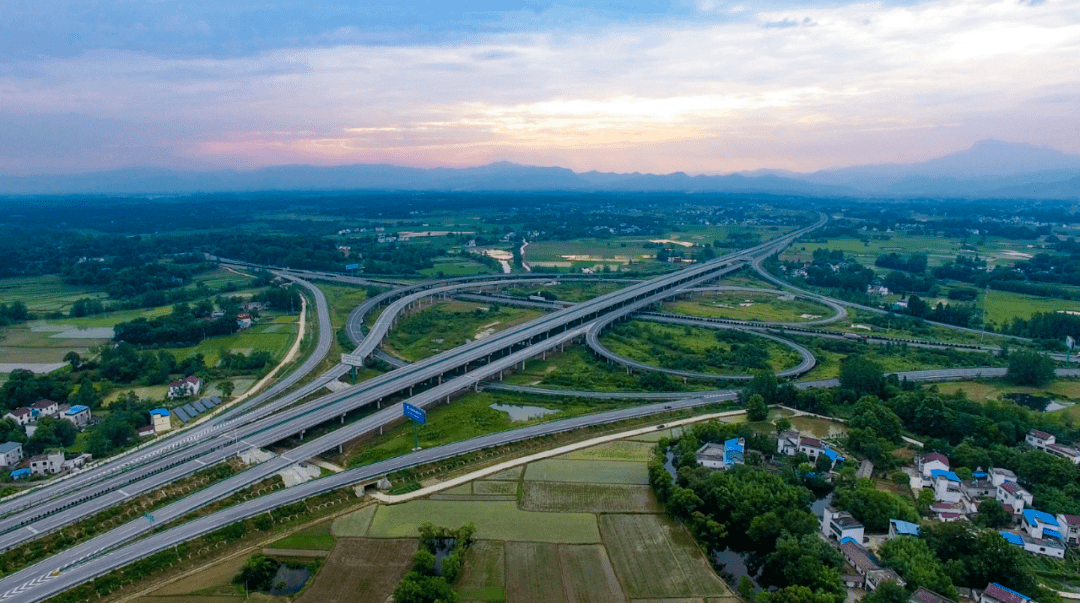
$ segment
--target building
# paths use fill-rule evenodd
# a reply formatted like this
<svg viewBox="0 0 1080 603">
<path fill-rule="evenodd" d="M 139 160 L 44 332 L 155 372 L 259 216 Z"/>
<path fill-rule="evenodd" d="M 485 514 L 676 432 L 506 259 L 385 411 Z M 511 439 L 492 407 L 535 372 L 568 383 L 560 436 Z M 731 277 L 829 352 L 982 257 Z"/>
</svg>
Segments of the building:
<svg viewBox="0 0 1080 603">
<path fill-rule="evenodd" d="M 155 433 L 162 433 L 171 430 L 171 414 L 166 408 L 158 408 L 150 411 L 151 424 Z"/>
<path fill-rule="evenodd" d="M 1006 469 L 992 468 L 989 473 L 990 473 L 991 480 L 995 488 L 1007 481 L 1017 482 L 1018 479 L 1014 472 Z"/>
<path fill-rule="evenodd" d="M 53 451 L 31 457 L 29 467 L 32 475 L 49 475 L 58 473 L 63 469 L 64 455 L 62 452 Z"/>
<path fill-rule="evenodd" d="M 996 583 L 990 583 L 983 592 L 978 603 L 1032 603 L 1030 598 Z"/>
<path fill-rule="evenodd" d="M 866 590 L 871 591 L 875 590 L 882 584 L 886 582 L 893 582 L 901 586 L 906 584 L 897 573 L 891 569 L 877 569 L 866 572 L 865 579 L 865 586 Z"/>
<path fill-rule="evenodd" d="M 1056 516 L 1064 539 L 1066 543 L 1075 545 L 1080 543 L 1080 516 L 1065 514 L 1060 514 Z"/>
<path fill-rule="evenodd" d="M 1065 546 L 1055 539 L 1034 538 L 1027 534 L 1017 534 L 1003 531 L 998 533 L 1009 543 L 1020 547 L 1029 553 L 1063 559 L 1065 554 Z"/>
<path fill-rule="evenodd" d="M 171 399 L 181 398 L 195 396 L 201 392 L 203 385 L 203 380 L 195 376 L 189 376 L 184 379 L 172 382 L 169 386 L 167 396 Z"/>
<path fill-rule="evenodd" d="M 799 453 L 806 454 L 811 462 L 816 462 L 819 456 L 826 454 L 834 462 L 842 462 L 844 458 L 832 451 L 828 444 L 818 439 L 801 436 L 797 431 L 785 431 L 778 436 L 777 452 L 785 456 L 794 456 Z"/>
<path fill-rule="evenodd" d="M 156 435 L 155 429 L 153 425 L 146 425 L 148 426 L 139 427 L 136 431 L 139 438 L 143 438 L 152 437 Z"/>
<path fill-rule="evenodd" d="M 918 537 L 920 534 L 920 529 L 918 525 L 910 522 L 894 519 L 890 519 L 889 534 L 890 539 L 905 535 Z"/>
<path fill-rule="evenodd" d="M 860 544 L 851 538 L 843 538 L 840 544 L 840 550 L 843 557 L 856 571 L 863 580 L 866 590 L 873 591 L 884 582 L 893 581 L 903 586 L 904 582 L 893 570 L 883 568 L 872 554 Z M 846 584 L 857 584 L 858 580 L 857 576 L 844 577 Z"/>
<path fill-rule="evenodd" d="M 723 444 L 707 443 L 700 448 L 696 454 L 697 463 L 711 469 L 722 470 L 744 464 L 745 442 L 743 438 L 726 440 Z"/>
<path fill-rule="evenodd" d="M 988 473 L 984 472 L 975 472 L 971 480 L 962 481 L 962 489 L 966 497 L 971 500 L 987 498 L 994 498 L 996 489 Z"/>
<path fill-rule="evenodd" d="M 1025 442 L 1038 449 L 1045 450 L 1047 446 L 1056 442 L 1056 437 L 1049 433 L 1038 430 L 1033 430 L 1025 436 Z"/>
<path fill-rule="evenodd" d="M 966 518 L 966 507 L 964 503 L 956 502 L 936 502 L 931 505 L 930 510 L 940 522 L 951 522 Z"/>
<path fill-rule="evenodd" d="M 1022 512 L 1022 520 L 1023 528 L 1032 538 L 1051 538 L 1064 539 L 1064 535 L 1061 532 L 1060 524 L 1055 516 L 1044 512 L 1029 508 Z"/>
<path fill-rule="evenodd" d="M 82 453 L 71 459 L 64 460 L 61 466 L 64 472 L 70 472 L 81 468 L 92 460 L 92 456 L 88 453 Z"/>
<path fill-rule="evenodd" d="M 800 436 L 796 431 L 784 431 L 779 435 L 777 445 L 777 453 L 786 456 L 793 456 L 797 455 Z"/>
<path fill-rule="evenodd" d="M 827 538 L 842 542 L 846 539 L 850 539 L 858 543 L 862 543 L 864 539 L 864 526 L 847 511 L 839 511 L 831 506 L 826 506 L 823 512 L 820 528 L 821 532 Z"/>
<path fill-rule="evenodd" d="M 995 498 L 1004 505 L 1009 505 L 1013 510 L 1014 515 L 1019 514 L 1028 506 L 1032 504 L 1033 497 L 1031 493 L 1027 491 L 1014 481 L 1006 481 L 997 486 Z"/>
<path fill-rule="evenodd" d="M 37 411 L 38 416 L 50 416 L 54 418 L 57 418 L 59 414 L 59 404 L 54 401 L 46 399 L 42 399 L 30 406 L 32 410 Z"/>
<path fill-rule="evenodd" d="M 935 500 L 939 502 L 950 502 L 954 503 L 961 502 L 964 498 L 961 481 L 955 473 L 945 470 L 935 469 L 931 471 L 931 479 L 935 496 Z"/>
<path fill-rule="evenodd" d="M 251 327 L 253 321 L 251 315 L 247 313 L 238 313 L 237 316 L 237 324 L 240 329 L 246 329 Z"/>
<path fill-rule="evenodd" d="M 917 468 L 922 477 L 926 481 L 931 480 L 931 474 L 932 470 L 951 471 L 949 459 L 939 452 L 932 452 L 917 457 L 916 462 Z"/>
<path fill-rule="evenodd" d="M 909 599 L 910 603 L 957 603 L 934 592 L 922 587 L 921 587 L 913 593 Z"/>
<path fill-rule="evenodd" d="M 63 413 L 63 418 L 71 422 L 78 428 L 82 428 L 89 424 L 91 417 L 91 412 L 90 408 L 84 405 L 73 405 Z"/>
<path fill-rule="evenodd" d="M 23 468 L 12 471 L 9 476 L 14 482 L 21 479 L 29 479 L 32 475 L 30 468 Z"/>
<path fill-rule="evenodd" d="M 0 466 L 7 467 L 12 467 L 20 463 L 23 458 L 22 444 L 15 442 L 7 442 L 0 445 Z"/>
<path fill-rule="evenodd" d="M 1080 465 L 1080 450 L 1075 448 L 1056 443 L 1048 445 L 1044 450 L 1050 453 L 1061 457 L 1071 461 L 1075 465 Z"/>
<path fill-rule="evenodd" d="M 12 419 L 17 425 L 25 425 L 29 424 L 35 420 L 35 414 L 31 408 L 27 407 L 19 407 L 3 415 L 5 418 Z"/>
</svg>

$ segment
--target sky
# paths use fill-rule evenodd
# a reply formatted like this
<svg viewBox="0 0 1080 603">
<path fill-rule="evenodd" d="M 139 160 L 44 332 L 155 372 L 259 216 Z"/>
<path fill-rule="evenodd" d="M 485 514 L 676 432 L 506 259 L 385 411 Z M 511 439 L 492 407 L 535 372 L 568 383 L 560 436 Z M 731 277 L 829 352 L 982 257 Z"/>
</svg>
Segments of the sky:
<svg viewBox="0 0 1080 603">
<path fill-rule="evenodd" d="M 0 174 L 18 175 L 84 172 L 132 167 L 247 170 L 270 165 L 382 163 L 423 167 L 483 165 L 495 161 L 564 166 L 579 171 L 726 173 L 767 168 L 806 171 L 854 165 L 916 162 L 959 151 L 985 139 L 1032 143 L 1080 155 L 1080 0 L 948 0 L 921 2 L 827 2 L 695 0 L 485 0 L 452 4 L 418 0 L 262 1 L 0 0 Z"/>
</svg>

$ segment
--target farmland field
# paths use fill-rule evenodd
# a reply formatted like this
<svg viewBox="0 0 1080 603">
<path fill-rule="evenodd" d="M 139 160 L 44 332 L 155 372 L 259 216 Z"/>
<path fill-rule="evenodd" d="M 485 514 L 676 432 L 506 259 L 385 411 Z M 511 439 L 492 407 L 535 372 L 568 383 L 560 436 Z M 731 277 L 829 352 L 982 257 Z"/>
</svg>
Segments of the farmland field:
<svg viewBox="0 0 1080 603">
<path fill-rule="evenodd" d="M 645 514 L 627 515 L 609 515 L 600 515 L 601 531 L 613 565 L 626 593 L 631 599 L 723 596 L 730 595 L 730 591 L 713 571 L 704 555 L 683 528 L 666 517 Z"/>
<path fill-rule="evenodd" d="M 576 543 L 595 543 L 600 541 L 595 515 L 583 513 L 531 513 L 518 509 L 516 502 L 448 501 L 417 500 L 397 505 L 379 507 L 368 533 L 369 537 L 384 538 L 396 538 L 414 536 L 420 523 L 429 521 L 437 525 L 457 527 L 471 521 L 477 525 L 476 538 L 481 539 Z"/>
<path fill-rule="evenodd" d="M 463 603 L 480 602 L 500 602 L 506 600 L 505 580 L 506 570 L 504 542 L 480 540 L 473 543 L 467 553 L 462 573 L 455 585 L 455 589 L 459 594 Z"/>
<path fill-rule="evenodd" d="M 311 585 L 297 601 L 301 603 L 384 603 L 390 595 L 411 564 L 412 557 L 418 547 L 417 539 L 359 539 L 343 538 L 338 540 L 337 544 Z"/>
<path fill-rule="evenodd" d="M 528 481 L 524 485 L 523 496 L 520 503 L 524 510 L 550 512 L 643 512 L 658 513 L 662 511 L 649 486 L 618 484 L 592 484 Z"/>
<path fill-rule="evenodd" d="M 280 549 L 309 550 L 318 550 L 323 551 L 333 549 L 335 542 L 334 537 L 331 533 L 331 522 L 324 522 L 301 531 L 289 535 L 272 543 L 269 547 Z"/>
<path fill-rule="evenodd" d="M 490 305 L 455 301 L 443 301 L 401 319 L 398 325 L 386 339 L 386 349 L 405 360 L 417 361 L 461 345 L 469 341 L 479 339 L 544 315 L 543 311 L 502 306 L 495 312 L 490 311 Z"/>
<path fill-rule="evenodd" d="M 699 294 L 689 300 L 679 300 L 662 304 L 661 311 L 698 317 L 710 317 L 771 322 L 802 322 L 830 317 L 836 312 L 827 306 L 804 299 L 788 295 L 782 296 L 766 293 L 736 291 Z"/>
<path fill-rule="evenodd" d="M 560 545 L 559 551 L 564 589 L 568 602 L 586 601 L 592 603 L 617 603 L 627 600 L 610 562 L 605 547 L 598 545 Z"/>
<path fill-rule="evenodd" d="M 520 480 L 524 467 L 510 467 L 512 468 L 505 469 L 490 475 L 484 478 L 485 480 L 504 481 L 516 481 Z"/>
<path fill-rule="evenodd" d="M 349 514 L 337 518 L 332 522 L 331 533 L 337 537 L 361 537 L 366 535 L 372 519 L 377 509 L 377 505 L 371 504 Z"/>
<path fill-rule="evenodd" d="M 555 543 L 525 542 L 510 542 L 506 544 L 507 580 L 507 603 L 567 603 L 563 587 L 559 561 L 559 545 Z"/>
<path fill-rule="evenodd" d="M 561 458 L 573 460 L 611 460 L 648 462 L 652 457 L 652 446 L 648 444 L 626 440 L 618 440 L 568 453 Z"/>
<path fill-rule="evenodd" d="M 1035 312 L 1042 312 L 1051 313 L 1061 311 L 1069 311 L 1080 312 L 1080 301 L 1045 298 L 1015 293 L 991 290 L 988 297 L 985 292 L 981 293 L 985 307 L 987 321 L 998 326 L 1010 325 L 1013 318 L 1029 319 Z"/>
<path fill-rule="evenodd" d="M 148 595 L 134 600 L 140 603 L 161 603 L 178 601 L 183 603 L 199 601 L 205 601 L 209 603 L 243 601 L 244 597 L 242 588 L 232 583 L 232 579 L 248 559 L 247 555 L 238 555 L 159 588 Z"/>
<path fill-rule="evenodd" d="M 63 284 L 59 276 L 48 275 L 46 276 L 10 278 L 0 279 L 0 298 L 8 303 L 20 301 L 26 304 L 30 312 L 35 313 L 63 312 L 68 310 L 75 301 L 82 298 L 87 298 L 103 300 L 107 298 L 107 293 L 89 286 Z"/>
<path fill-rule="evenodd" d="M 473 483 L 473 492 L 477 495 L 516 495 L 518 486 L 517 482 L 511 481 L 477 481 Z"/>
<path fill-rule="evenodd" d="M 648 485 L 647 463 L 641 462 L 611 461 L 586 461 L 555 459 L 549 459 L 528 464 L 525 475 L 525 481 L 545 481 L 602 484 L 625 484 Z"/>
</svg>

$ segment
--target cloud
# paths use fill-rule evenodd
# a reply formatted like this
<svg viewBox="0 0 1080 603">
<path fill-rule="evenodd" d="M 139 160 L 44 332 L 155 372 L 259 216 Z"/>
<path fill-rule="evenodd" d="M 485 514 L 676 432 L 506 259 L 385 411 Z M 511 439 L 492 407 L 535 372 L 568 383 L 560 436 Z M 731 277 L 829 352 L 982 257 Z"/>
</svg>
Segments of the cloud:
<svg viewBox="0 0 1080 603">
<path fill-rule="evenodd" d="M 809 169 L 840 164 L 928 158 L 1013 129 L 1009 124 L 1054 120 L 1055 128 L 1032 128 L 1032 142 L 1080 152 L 1075 133 L 1080 117 L 1062 101 L 1080 93 L 1080 3 L 1061 0 L 1032 9 L 1013 0 L 944 0 L 897 7 L 874 3 L 743 11 L 738 20 L 699 23 L 673 19 L 662 22 L 612 24 L 599 28 L 478 34 L 470 41 L 441 44 L 359 44 L 343 29 L 331 45 L 293 47 L 233 58 L 186 58 L 127 51 L 96 51 L 65 58 L 12 61 L 0 67 L 0 93 L 7 108 L 46 123 L 51 115 L 68 115 L 95 131 L 117 119 L 143 134 L 124 138 L 131 145 L 111 158 L 137 162 L 142 145 L 169 161 L 273 163 L 383 161 L 423 165 L 466 164 L 505 159 L 562 164 L 581 169 L 726 171 L 764 167 Z M 77 164 L 94 158 L 42 142 L 34 156 Z M 18 149 L 0 137 L 0 170 L 14 167 Z M 171 145 L 173 155 L 161 155 L 162 144 Z"/>
</svg>

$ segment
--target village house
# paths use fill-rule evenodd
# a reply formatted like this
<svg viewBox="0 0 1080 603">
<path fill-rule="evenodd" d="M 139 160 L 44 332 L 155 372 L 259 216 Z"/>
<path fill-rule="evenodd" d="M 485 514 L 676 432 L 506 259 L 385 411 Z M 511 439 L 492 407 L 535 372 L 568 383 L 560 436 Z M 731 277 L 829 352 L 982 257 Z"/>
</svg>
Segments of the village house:
<svg viewBox="0 0 1080 603">
<path fill-rule="evenodd" d="M 936 502 L 929 507 L 931 511 L 939 521 L 946 522 L 951 522 L 966 519 L 967 510 L 964 504 L 959 502 Z"/>
<path fill-rule="evenodd" d="M 710 469 L 722 470 L 744 464 L 745 442 L 743 438 L 726 440 L 723 444 L 707 443 L 696 452 L 696 459 L 699 464 Z"/>
<path fill-rule="evenodd" d="M 975 500 L 995 497 L 996 489 L 988 473 L 984 472 L 973 472 L 973 479 L 963 481 L 962 488 L 964 494 L 968 499 Z"/>
<path fill-rule="evenodd" d="M 893 570 L 882 568 L 878 562 L 861 544 L 850 538 L 844 538 L 840 544 L 840 550 L 843 557 L 856 571 L 859 575 L 863 577 L 866 590 L 872 591 L 885 582 L 891 581 L 903 586 L 904 582 Z"/>
<path fill-rule="evenodd" d="M 237 316 L 237 324 L 240 329 L 245 329 L 250 328 L 253 322 L 252 316 L 247 313 L 238 313 Z"/>
<path fill-rule="evenodd" d="M 64 455 L 62 452 L 54 451 L 34 456 L 29 459 L 29 468 L 32 475 L 47 475 L 59 473 L 63 469 Z"/>
<path fill-rule="evenodd" d="M 920 534 L 920 529 L 918 525 L 910 522 L 894 519 L 890 519 L 890 523 L 888 535 L 890 539 L 905 535 L 918 537 Z"/>
<path fill-rule="evenodd" d="M 1022 519 L 1023 528 L 1032 538 L 1052 538 L 1063 539 L 1064 537 L 1060 530 L 1060 524 L 1054 515 L 1033 509 L 1025 509 L 1022 513 Z"/>
<path fill-rule="evenodd" d="M 71 459 L 64 460 L 61 466 L 63 472 L 70 472 L 81 468 L 92 460 L 92 455 L 88 453 L 82 453 Z"/>
<path fill-rule="evenodd" d="M 909 600 L 910 603 L 956 603 L 956 602 L 934 592 L 922 587 L 920 587 L 912 594 Z"/>
<path fill-rule="evenodd" d="M 183 379 L 175 381 L 170 384 L 167 395 L 171 399 L 189 397 L 198 395 L 201 391 L 203 386 L 203 380 L 195 376 L 189 376 Z"/>
<path fill-rule="evenodd" d="M 1018 479 L 1015 473 L 1008 469 L 992 468 L 989 473 L 990 473 L 991 481 L 995 487 L 995 488 L 1007 481 L 1017 482 Z"/>
<path fill-rule="evenodd" d="M 1066 459 L 1071 461 L 1075 465 L 1080 463 L 1080 450 L 1058 443 L 1054 435 L 1040 430 L 1033 430 L 1025 436 L 1025 442 L 1035 448 Z"/>
<path fill-rule="evenodd" d="M 821 533 L 828 539 L 839 541 L 851 539 L 859 543 L 863 542 L 864 536 L 864 526 L 847 511 L 839 511 L 831 506 L 825 506 L 820 526 Z"/>
<path fill-rule="evenodd" d="M 983 592 L 978 603 L 1031 603 L 1031 599 L 1017 592 L 996 583 L 990 583 Z"/>
<path fill-rule="evenodd" d="M 1032 494 L 1023 488 L 1016 481 L 1005 481 L 996 487 L 995 498 L 1004 505 L 1011 506 L 1014 515 L 1019 514 L 1028 506 L 1032 504 L 1033 498 Z"/>
<path fill-rule="evenodd" d="M 66 420 L 72 422 L 76 427 L 81 429 L 89 424 L 91 419 L 91 412 L 90 408 L 84 405 L 73 405 L 65 411 L 62 416 Z"/>
<path fill-rule="evenodd" d="M 171 414 L 166 408 L 158 408 L 150 411 L 151 426 L 155 434 L 156 433 L 163 433 L 171 430 Z"/>
<path fill-rule="evenodd" d="M 15 466 L 21 462 L 23 458 L 23 453 L 22 444 L 15 442 L 7 442 L 0 445 L 0 466 L 7 467 L 11 467 Z"/>
<path fill-rule="evenodd" d="M 1064 559 L 1065 547 L 1060 542 L 1051 539 L 1035 538 L 1023 533 L 1019 534 L 1001 531 L 1000 534 L 1009 543 L 1020 547 L 1026 551 L 1033 554 L 1054 557 L 1060 559 Z"/>
<path fill-rule="evenodd" d="M 961 481 L 955 473 L 945 470 L 935 469 L 931 471 L 931 478 L 936 502 L 943 502 L 958 503 L 964 501 L 964 496 Z"/>
<path fill-rule="evenodd" d="M 1045 450 L 1046 446 L 1056 442 L 1056 437 L 1049 433 L 1038 430 L 1031 430 L 1025 437 L 1025 442 L 1036 448 Z"/>
<path fill-rule="evenodd" d="M 28 407 L 18 407 L 9 412 L 4 415 L 4 418 L 11 419 L 18 425 L 25 425 L 29 424 L 35 420 L 35 415 L 33 410 Z"/>
<path fill-rule="evenodd" d="M 916 467 L 924 481 L 924 485 L 929 487 L 931 478 L 931 472 L 935 470 L 948 471 L 951 469 L 949 459 L 939 452 L 933 452 L 916 457 Z"/>
<path fill-rule="evenodd" d="M 797 431 L 783 431 L 778 438 L 777 447 L 777 453 L 786 456 L 794 456 L 800 453 L 806 454 L 810 461 L 816 463 L 819 456 L 825 455 L 835 463 L 846 460 L 830 448 L 829 444 L 818 439 L 802 436 Z"/>
<path fill-rule="evenodd" d="M 37 411 L 38 417 L 43 416 L 50 416 L 57 419 L 59 412 L 59 404 L 54 401 L 46 399 L 42 399 L 30 406 L 32 410 Z"/>
<path fill-rule="evenodd" d="M 1080 516 L 1065 514 L 1058 514 L 1057 519 L 1065 542 L 1072 545 L 1080 544 Z"/>
</svg>

